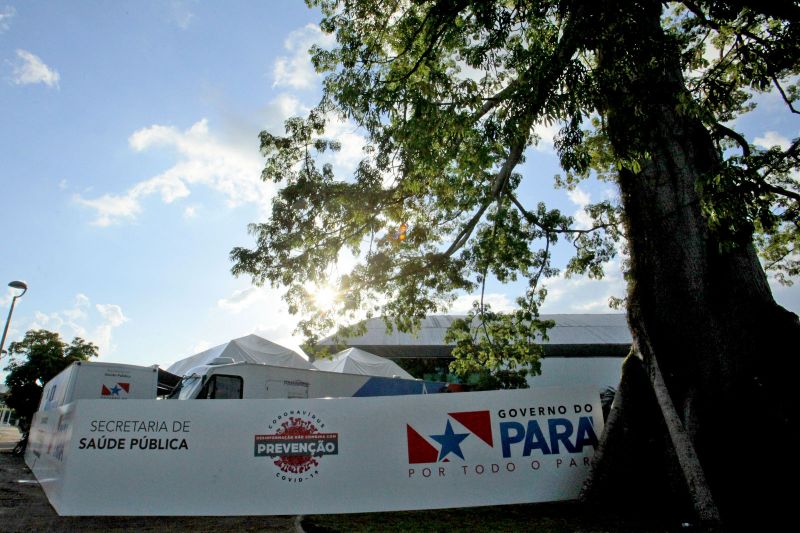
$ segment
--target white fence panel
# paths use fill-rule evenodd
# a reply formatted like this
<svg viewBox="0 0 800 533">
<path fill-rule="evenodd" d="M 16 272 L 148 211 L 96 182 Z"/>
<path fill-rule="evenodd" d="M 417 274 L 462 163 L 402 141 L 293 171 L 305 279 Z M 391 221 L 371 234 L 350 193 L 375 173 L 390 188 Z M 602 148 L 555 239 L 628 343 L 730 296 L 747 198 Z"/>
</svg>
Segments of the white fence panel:
<svg viewBox="0 0 800 533">
<path fill-rule="evenodd" d="M 475 506 L 575 499 L 586 476 L 603 423 L 598 393 L 591 387 L 407 396 L 297 400 L 225 400 L 191 401 L 131 400 L 123 403 L 83 399 L 53 411 L 37 414 L 26 459 L 59 515 L 260 515 L 342 513 Z"/>
</svg>

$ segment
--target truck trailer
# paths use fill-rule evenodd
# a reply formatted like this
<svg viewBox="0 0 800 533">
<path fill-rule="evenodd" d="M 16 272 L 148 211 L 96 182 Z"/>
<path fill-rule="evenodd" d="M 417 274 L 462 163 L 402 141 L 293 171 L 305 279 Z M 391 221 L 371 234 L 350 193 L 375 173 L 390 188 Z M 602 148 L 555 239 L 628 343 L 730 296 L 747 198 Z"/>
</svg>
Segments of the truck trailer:
<svg viewBox="0 0 800 533">
<path fill-rule="evenodd" d="M 172 399 L 299 399 L 333 397 L 362 397 L 438 393 L 447 391 L 447 383 L 408 379 L 372 376 L 330 372 L 314 369 L 289 368 L 249 362 L 234 362 L 228 358 L 218 358 L 206 365 L 198 366 L 187 372 L 178 385 L 167 398 Z"/>
<path fill-rule="evenodd" d="M 79 361 L 73 363 L 45 384 L 37 411 L 48 411 L 79 399 L 123 400 L 136 399 L 156 399 L 159 367 L 155 366 L 148 367 L 116 363 Z"/>
</svg>

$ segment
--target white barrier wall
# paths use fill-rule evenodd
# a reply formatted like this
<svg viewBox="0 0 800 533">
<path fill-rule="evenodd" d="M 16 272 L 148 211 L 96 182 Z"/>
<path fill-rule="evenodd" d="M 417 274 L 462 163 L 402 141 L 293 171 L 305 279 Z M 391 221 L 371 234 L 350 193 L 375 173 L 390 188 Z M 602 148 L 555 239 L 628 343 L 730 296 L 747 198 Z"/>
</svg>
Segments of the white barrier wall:
<svg viewBox="0 0 800 533">
<path fill-rule="evenodd" d="M 80 400 L 53 411 L 37 414 L 25 459 L 60 515 L 260 515 L 338 513 L 442 508 L 576 499 L 586 475 L 603 423 L 597 390 L 589 389 L 547 389 L 388 397 L 293 400 L 126 401 Z"/>
</svg>

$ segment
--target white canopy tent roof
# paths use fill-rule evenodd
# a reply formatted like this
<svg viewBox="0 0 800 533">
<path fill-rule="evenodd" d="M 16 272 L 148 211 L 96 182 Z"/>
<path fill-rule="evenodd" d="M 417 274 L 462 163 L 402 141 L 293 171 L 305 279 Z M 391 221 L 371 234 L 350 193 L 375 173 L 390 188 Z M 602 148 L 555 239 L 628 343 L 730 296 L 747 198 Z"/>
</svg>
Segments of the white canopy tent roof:
<svg viewBox="0 0 800 533">
<path fill-rule="evenodd" d="M 231 358 L 235 362 L 245 362 L 266 364 L 275 366 L 306 369 L 313 368 L 306 355 L 301 352 L 290 349 L 253 334 L 228 342 L 175 362 L 166 371 L 181 376 L 193 368 L 208 364 L 217 357 L 224 357 Z"/>
<path fill-rule="evenodd" d="M 414 377 L 391 360 L 378 356 L 358 348 L 349 348 L 335 354 L 329 360 L 328 358 L 315 360 L 313 364 L 317 368 L 324 371 L 384 377 L 395 377 L 407 379 L 415 379 Z"/>
</svg>

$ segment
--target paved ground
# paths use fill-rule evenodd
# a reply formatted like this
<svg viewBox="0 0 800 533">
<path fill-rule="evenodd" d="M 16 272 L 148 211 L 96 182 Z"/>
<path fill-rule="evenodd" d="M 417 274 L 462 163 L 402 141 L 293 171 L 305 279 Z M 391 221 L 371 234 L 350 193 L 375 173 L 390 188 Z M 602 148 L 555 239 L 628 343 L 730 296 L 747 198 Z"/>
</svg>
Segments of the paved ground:
<svg viewBox="0 0 800 533">
<path fill-rule="evenodd" d="M 181 531 L 255 531 L 290 532 L 303 531 L 298 526 L 299 521 L 294 517 L 87 517 L 61 517 L 57 515 L 22 458 L 13 456 L 10 451 L 19 439 L 19 432 L 14 428 L 0 426 L 0 531 L 7 532 L 56 531 Z"/>
</svg>

